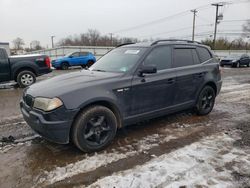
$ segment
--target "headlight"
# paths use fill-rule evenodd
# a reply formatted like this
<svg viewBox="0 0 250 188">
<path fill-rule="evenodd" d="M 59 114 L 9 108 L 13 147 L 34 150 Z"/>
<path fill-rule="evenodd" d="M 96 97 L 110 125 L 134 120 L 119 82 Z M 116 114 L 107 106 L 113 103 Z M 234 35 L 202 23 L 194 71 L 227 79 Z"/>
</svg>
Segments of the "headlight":
<svg viewBox="0 0 250 188">
<path fill-rule="evenodd" d="M 233 63 L 237 62 L 237 60 L 232 60 L 232 64 Z"/>
<path fill-rule="evenodd" d="M 63 105 L 63 103 L 60 99 L 56 98 L 51 99 L 49 98 L 45 98 L 37 97 L 39 98 L 35 98 L 34 102 L 33 107 L 47 112 L 47 111 L 51 111 L 57 108 L 58 108 Z"/>
</svg>

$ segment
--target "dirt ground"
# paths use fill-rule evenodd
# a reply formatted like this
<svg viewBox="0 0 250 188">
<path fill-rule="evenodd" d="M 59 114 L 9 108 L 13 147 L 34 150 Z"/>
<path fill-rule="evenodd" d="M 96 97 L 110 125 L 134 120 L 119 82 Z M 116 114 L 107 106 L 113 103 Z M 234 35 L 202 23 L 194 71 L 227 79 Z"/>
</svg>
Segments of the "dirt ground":
<svg viewBox="0 0 250 188">
<path fill-rule="evenodd" d="M 20 98 L 22 94 L 22 90 L 9 85 L 0 86 L 0 123 L 0 187 L 122 187 L 226 187 L 250 187 L 250 68 L 223 68 L 223 85 L 221 93 L 217 98 L 214 110 L 207 116 L 199 117 L 191 111 L 187 111 L 144 122 L 119 130 L 115 139 L 105 151 L 91 154 L 82 153 L 72 145 L 59 145 L 48 142 L 32 131 L 23 120 L 18 107 Z M 65 71 L 55 71 L 52 73 L 39 79 L 43 79 L 65 73 Z"/>
</svg>

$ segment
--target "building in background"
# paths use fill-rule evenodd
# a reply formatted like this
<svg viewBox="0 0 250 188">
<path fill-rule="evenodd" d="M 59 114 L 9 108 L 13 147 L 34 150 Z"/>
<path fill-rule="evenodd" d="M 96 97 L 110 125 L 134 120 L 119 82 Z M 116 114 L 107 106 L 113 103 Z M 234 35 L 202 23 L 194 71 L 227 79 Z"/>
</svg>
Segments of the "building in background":
<svg viewBox="0 0 250 188">
<path fill-rule="evenodd" d="M 9 43 L 7 42 L 0 42 L 0 47 L 5 48 L 8 54 L 9 56 L 10 54 L 10 50 Z"/>
</svg>

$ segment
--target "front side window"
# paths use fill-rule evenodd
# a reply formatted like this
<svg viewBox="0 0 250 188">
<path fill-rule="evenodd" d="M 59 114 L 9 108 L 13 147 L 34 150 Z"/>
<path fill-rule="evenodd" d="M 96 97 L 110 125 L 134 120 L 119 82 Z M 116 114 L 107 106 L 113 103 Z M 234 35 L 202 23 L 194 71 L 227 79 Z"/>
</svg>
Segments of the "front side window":
<svg viewBox="0 0 250 188">
<path fill-rule="evenodd" d="M 171 47 L 167 46 L 160 46 L 162 47 L 158 47 L 154 48 L 146 58 L 144 61 L 144 65 L 155 65 L 157 68 L 157 70 L 162 70 L 166 69 L 171 68 L 171 58 L 172 60 L 171 51 Z"/>
<path fill-rule="evenodd" d="M 192 50 L 194 49 L 188 48 L 175 48 L 174 51 L 174 62 L 173 66 L 176 67 L 180 67 L 193 65 L 194 63 L 193 56 L 193 52 Z"/>
<path fill-rule="evenodd" d="M 145 52 L 147 48 L 137 47 L 139 48 L 133 47 L 127 47 L 122 48 L 117 48 L 111 51 L 98 60 L 95 64 L 91 66 L 90 70 L 94 71 L 113 72 L 126 72 L 132 69 L 136 64 L 140 58 Z"/>
</svg>

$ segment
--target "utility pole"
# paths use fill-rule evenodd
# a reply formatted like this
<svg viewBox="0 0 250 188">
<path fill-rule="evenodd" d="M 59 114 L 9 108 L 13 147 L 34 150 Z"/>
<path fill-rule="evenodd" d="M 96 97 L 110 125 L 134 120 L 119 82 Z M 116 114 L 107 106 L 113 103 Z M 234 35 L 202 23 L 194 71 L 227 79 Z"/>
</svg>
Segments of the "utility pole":
<svg viewBox="0 0 250 188">
<path fill-rule="evenodd" d="M 52 49 L 53 47 L 54 49 L 54 40 L 52 40 L 56 37 L 55 36 L 51 36 Z"/>
<path fill-rule="evenodd" d="M 110 36 L 111 46 L 113 46 L 113 33 L 110 33 Z"/>
<path fill-rule="evenodd" d="M 224 5 L 221 3 L 215 3 L 217 4 L 213 4 L 211 5 L 216 7 L 215 25 L 214 33 L 213 46 L 213 47 L 215 51 L 216 40 L 217 30 L 218 18 L 219 14 L 218 16 L 219 11 L 219 7 L 222 7 Z"/>
<path fill-rule="evenodd" d="M 193 26 L 192 37 L 192 41 L 194 41 L 195 33 L 195 27 L 196 13 L 199 12 L 195 9 L 190 11 L 194 14 L 193 17 Z"/>
</svg>

